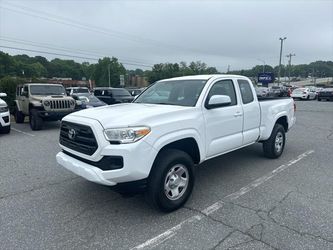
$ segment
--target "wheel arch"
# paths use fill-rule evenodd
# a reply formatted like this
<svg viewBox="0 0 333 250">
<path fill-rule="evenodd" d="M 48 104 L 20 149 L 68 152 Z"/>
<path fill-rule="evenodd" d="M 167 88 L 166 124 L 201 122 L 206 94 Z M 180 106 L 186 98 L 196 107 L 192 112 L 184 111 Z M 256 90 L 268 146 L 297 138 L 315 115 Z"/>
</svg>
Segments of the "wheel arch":
<svg viewBox="0 0 333 250">
<path fill-rule="evenodd" d="M 288 119 L 286 115 L 284 115 L 280 116 L 276 121 L 275 124 L 279 124 L 282 125 L 285 131 L 286 132 L 287 132 L 289 128 Z"/>
<path fill-rule="evenodd" d="M 204 157 L 204 150 L 201 145 L 203 145 L 198 133 L 191 130 L 187 131 L 179 131 L 172 133 L 166 135 L 160 138 L 154 143 L 154 147 L 157 152 L 154 162 L 161 152 L 165 149 L 176 149 L 181 150 L 187 153 L 192 158 L 194 163 L 197 164 L 201 162 Z"/>
</svg>

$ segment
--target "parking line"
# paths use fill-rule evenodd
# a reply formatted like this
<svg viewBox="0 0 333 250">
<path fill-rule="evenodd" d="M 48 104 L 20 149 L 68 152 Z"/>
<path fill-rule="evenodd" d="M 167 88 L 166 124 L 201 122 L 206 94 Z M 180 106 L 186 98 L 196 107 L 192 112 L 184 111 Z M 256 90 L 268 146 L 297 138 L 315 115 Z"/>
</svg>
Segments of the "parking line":
<svg viewBox="0 0 333 250">
<path fill-rule="evenodd" d="M 28 133 L 22 131 L 15 128 L 11 127 L 11 130 L 13 130 L 17 132 L 22 133 L 22 134 L 34 137 L 35 135 Z"/>
<path fill-rule="evenodd" d="M 298 162 L 314 152 L 314 150 L 309 150 L 300 155 L 294 159 L 290 160 L 287 164 L 283 164 L 269 173 L 255 180 L 249 184 L 243 187 L 238 191 L 233 193 L 226 196 L 221 200 L 215 203 L 200 211 L 203 214 L 193 216 L 183 221 L 175 226 L 160 234 L 150 239 L 143 243 L 132 248 L 132 250 L 137 249 L 147 249 L 158 246 L 160 244 L 176 235 L 179 230 L 184 226 L 182 225 L 193 223 L 200 220 L 204 218 L 204 215 L 209 215 L 213 213 L 222 208 L 225 201 L 230 201 L 235 200 L 259 186 L 266 182 L 281 172 L 285 170 Z"/>
</svg>

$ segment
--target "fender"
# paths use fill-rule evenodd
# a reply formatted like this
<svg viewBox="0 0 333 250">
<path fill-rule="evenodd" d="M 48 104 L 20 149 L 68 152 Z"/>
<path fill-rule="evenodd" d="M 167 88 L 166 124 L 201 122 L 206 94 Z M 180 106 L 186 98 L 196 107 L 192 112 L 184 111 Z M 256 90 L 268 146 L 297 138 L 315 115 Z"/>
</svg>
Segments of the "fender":
<svg viewBox="0 0 333 250">
<path fill-rule="evenodd" d="M 18 110 L 18 111 L 22 111 L 22 110 L 18 101 L 16 100 L 14 100 L 16 106 Z"/>
<path fill-rule="evenodd" d="M 273 115 L 275 116 L 271 119 L 269 119 L 269 122 L 266 127 L 260 127 L 260 141 L 265 140 L 267 140 L 270 136 L 273 130 L 273 128 L 276 123 L 278 119 L 284 116 L 286 116 L 289 123 L 289 117 L 287 111 L 283 111 Z"/>
<path fill-rule="evenodd" d="M 190 138 L 194 138 L 194 139 L 197 143 L 199 149 L 200 157 L 200 162 L 202 162 L 205 158 L 204 151 L 205 153 L 205 145 L 202 140 L 200 135 L 197 130 L 193 129 L 183 129 L 181 130 L 173 131 L 169 133 L 165 134 L 157 139 L 152 145 L 156 152 L 157 153 L 165 146 L 173 142 L 183 139 Z M 158 155 L 156 154 L 155 158 Z"/>
</svg>

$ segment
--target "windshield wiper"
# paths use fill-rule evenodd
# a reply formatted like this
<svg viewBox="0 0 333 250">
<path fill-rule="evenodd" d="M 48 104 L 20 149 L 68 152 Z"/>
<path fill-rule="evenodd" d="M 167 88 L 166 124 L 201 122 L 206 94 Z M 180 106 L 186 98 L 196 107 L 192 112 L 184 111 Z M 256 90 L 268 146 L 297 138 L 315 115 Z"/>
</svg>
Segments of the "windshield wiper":
<svg viewBox="0 0 333 250">
<path fill-rule="evenodd" d="M 180 106 L 182 105 L 170 103 L 162 102 L 158 102 L 160 103 L 152 103 L 155 104 L 168 105 L 175 105 Z"/>
</svg>

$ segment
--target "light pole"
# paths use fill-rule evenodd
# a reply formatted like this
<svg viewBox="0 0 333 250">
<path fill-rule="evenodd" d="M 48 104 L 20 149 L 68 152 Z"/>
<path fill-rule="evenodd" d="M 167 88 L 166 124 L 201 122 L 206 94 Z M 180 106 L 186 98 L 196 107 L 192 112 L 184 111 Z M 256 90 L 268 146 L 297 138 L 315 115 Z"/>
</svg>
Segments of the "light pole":
<svg viewBox="0 0 333 250">
<path fill-rule="evenodd" d="M 261 73 L 265 73 L 265 65 L 266 65 L 265 61 L 261 59 L 256 59 L 258 60 L 262 62 L 263 62 L 263 72 Z"/>
<path fill-rule="evenodd" d="M 287 39 L 287 37 L 282 38 L 280 37 L 279 39 L 281 43 L 280 50 L 279 66 L 278 71 L 278 83 L 280 86 L 280 78 L 281 74 L 280 76 L 281 70 L 281 65 L 282 53 L 283 45 L 283 41 Z"/>
<path fill-rule="evenodd" d="M 291 79 L 291 75 L 290 77 L 291 71 L 291 60 L 292 56 L 297 56 L 294 54 L 290 53 L 287 55 L 285 56 L 289 58 L 288 63 L 288 69 L 289 67 L 288 72 L 288 78 L 289 84 L 290 86 Z"/>
</svg>

